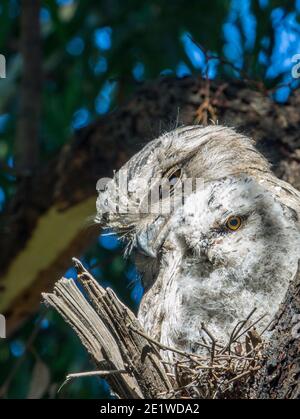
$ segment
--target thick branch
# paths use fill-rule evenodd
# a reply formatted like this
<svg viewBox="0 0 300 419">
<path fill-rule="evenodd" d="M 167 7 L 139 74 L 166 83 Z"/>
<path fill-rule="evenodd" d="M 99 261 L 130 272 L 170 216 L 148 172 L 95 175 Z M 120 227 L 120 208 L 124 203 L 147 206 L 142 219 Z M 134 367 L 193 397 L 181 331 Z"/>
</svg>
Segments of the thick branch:
<svg viewBox="0 0 300 419">
<path fill-rule="evenodd" d="M 159 353 L 146 339 L 139 334 L 132 331 L 131 327 L 141 331 L 141 326 L 131 311 L 121 303 L 110 289 L 104 290 L 85 269 L 79 261 L 75 260 L 78 271 L 78 279 L 83 286 L 88 298 L 88 301 L 81 293 L 73 280 L 62 279 L 56 284 L 54 293 L 43 295 L 45 301 L 56 309 L 73 328 L 92 357 L 99 370 L 104 370 L 107 375 L 109 371 L 115 372 L 106 378 L 113 390 L 120 398 L 155 398 L 160 394 L 172 389 L 164 367 L 160 360 Z M 120 374 L 114 373 L 120 370 Z"/>
</svg>

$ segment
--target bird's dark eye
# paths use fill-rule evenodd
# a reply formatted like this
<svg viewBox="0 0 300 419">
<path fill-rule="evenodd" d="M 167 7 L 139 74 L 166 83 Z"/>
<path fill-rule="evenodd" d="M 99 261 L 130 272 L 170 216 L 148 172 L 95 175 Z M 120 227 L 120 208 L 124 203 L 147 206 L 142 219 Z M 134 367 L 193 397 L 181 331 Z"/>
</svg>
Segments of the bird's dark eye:
<svg viewBox="0 0 300 419">
<path fill-rule="evenodd" d="M 174 187 L 176 185 L 178 181 L 181 177 L 181 171 L 182 170 L 178 169 L 168 177 L 169 183 L 171 187 Z"/>
<path fill-rule="evenodd" d="M 240 216 L 230 216 L 226 222 L 226 226 L 229 230 L 234 231 L 238 230 L 241 226 L 242 224 L 242 220 Z"/>
<path fill-rule="evenodd" d="M 177 169 L 172 171 L 170 171 L 166 172 L 163 176 L 162 179 L 164 179 L 168 181 L 169 183 L 169 191 L 172 196 L 175 188 L 175 187 L 182 176 L 182 172 L 180 168 Z M 160 184 L 159 189 L 159 198 L 162 199 L 162 195 L 163 195 L 162 191 L 162 187 Z"/>
</svg>

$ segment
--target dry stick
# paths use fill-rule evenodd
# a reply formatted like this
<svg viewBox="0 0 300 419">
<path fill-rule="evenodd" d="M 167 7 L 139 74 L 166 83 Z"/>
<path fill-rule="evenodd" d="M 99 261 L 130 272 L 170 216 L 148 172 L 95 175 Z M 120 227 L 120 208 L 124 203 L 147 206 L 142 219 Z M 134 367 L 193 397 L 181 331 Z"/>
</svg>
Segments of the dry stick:
<svg viewBox="0 0 300 419">
<path fill-rule="evenodd" d="M 222 381 L 218 384 L 217 388 L 212 398 L 212 399 L 216 399 L 217 396 L 219 391 L 220 391 L 220 390 L 226 379 L 225 376 Z"/>
<path fill-rule="evenodd" d="M 174 371 L 175 369 L 175 380 L 177 384 L 177 386 L 180 386 L 180 377 L 181 379 L 179 372 L 179 364 L 178 360 L 175 364 Z"/>
<path fill-rule="evenodd" d="M 158 394 L 158 396 L 167 395 L 165 394 L 171 395 L 169 394 L 174 395 L 176 395 L 174 394 L 182 390 L 188 389 L 188 388 L 196 383 L 196 380 L 195 380 L 190 383 L 184 386 L 179 387 L 170 391 L 171 392 L 165 392 Z"/>
<path fill-rule="evenodd" d="M 210 346 L 206 344 L 204 344 L 198 341 L 194 342 L 199 346 L 204 348 L 208 350 L 210 353 L 211 349 L 211 346 Z"/>
<path fill-rule="evenodd" d="M 242 329 L 247 323 L 253 315 L 257 310 L 257 309 L 255 306 L 254 308 L 243 322 L 243 323 L 235 332 L 233 336 L 233 341 L 237 340 L 236 339 L 236 336 L 239 334 Z"/>
<path fill-rule="evenodd" d="M 230 354 L 226 355 L 225 354 L 220 355 L 216 355 L 216 358 L 219 360 L 231 360 L 235 359 L 236 360 L 253 360 L 253 358 L 249 357 L 247 357 L 250 352 L 245 355 Z"/>
<path fill-rule="evenodd" d="M 206 328 L 204 323 L 202 323 L 201 326 L 203 331 L 208 335 L 212 342 L 211 355 L 211 365 L 213 365 L 215 353 L 216 340 L 210 332 Z"/>
<path fill-rule="evenodd" d="M 245 371 L 247 366 L 249 366 L 249 363 L 246 359 L 242 368 L 242 373 Z"/>
<path fill-rule="evenodd" d="M 110 375 L 123 374 L 127 374 L 129 373 L 125 370 L 110 370 L 106 371 L 92 371 L 79 373 L 75 373 L 69 374 L 67 375 L 65 380 L 59 388 L 57 392 L 58 394 L 66 384 L 70 381 L 75 378 L 89 377 L 94 376 L 106 377 Z"/>
<path fill-rule="evenodd" d="M 257 320 L 251 324 L 248 328 L 235 338 L 235 342 L 237 340 L 245 334 L 250 330 L 258 323 L 264 318 L 268 315 L 266 314 L 263 315 Z"/>
<path fill-rule="evenodd" d="M 216 398 L 222 386 L 226 380 L 224 377 L 220 384 L 219 382 L 222 377 L 223 376 L 219 374 L 224 374 L 229 370 L 229 366 L 225 365 L 218 365 L 218 362 L 229 362 L 232 360 L 242 361 L 239 364 L 239 362 L 235 365 L 234 369 L 238 375 L 234 378 L 237 380 L 243 373 L 242 377 L 254 371 L 253 369 L 245 371 L 246 367 L 249 367 L 249 361 L 254 361 L 254 358 L 247 357 L 234 355 L 235 354 L 221 355 L 215 353 L 214 360 L 215 362 L 210 366 L 198 364 L 195 370 L 193 370 L 184 365 L 181 366 L 186 372 L 192 376 L 197 372 L 197 379 L 198 385 L 203 385 L 203 378 L 200 371 L 204 371 L 209 370 L 214 378 L 215 382 L 219 383 L 216 390 L 212 387 L 209 391 L 213 391 L 212 398 Z M 259 322 L 263 316 L 261 316 L 257 321 L 250 325 L 250 329 L 255 324 Z M 233 333 L 236 339 L 237 328 L 240 323 L 234 329 L 235 333 Z M 245 325 L 247 321 L 242 321 L 243 325 Z M 214 339 L 208 330 L 208 335 L 210 334 L 212 339 Z M 246 333 L 249 328 L 244 332 L 242 333 Z M 186 385 L 183 389 L 187 389 Z M 249 314 L 248 319 L 251 317 Z M 190 362 L 188 360 L 184 362 Z M 177 391 L 178 394 L 179 387 Z"/>
<path fill-rule="evenodd" d="M 94 376 L 105 376 L 119 374 L 128 374 L 128 371 L 124 370 L 106 370 L 108 371 L 102 370 L 104 371 L 92 371 L 77 373 L 72 373 L 67 375 L 66 380 L 67 381 L 68 381 L 75 378 L 89 377 Z"/>
<path fill-rule="evenodd" d="M 249 367 L 249 361 L 255 361 L 255 358 L 251 358 L 243 356 L 236 356 L 231 354 L 227 355 L 223 355 L 215 354 L 215 362 L 219 362 L 223 359 L 229 362 L 234 359 L 242 362 L 241 368 L 238 361 L 233 369 L 236 370 L 237 375 L 230 382 L 236 381 L 250 374 L 255 372 L 260 369 L 260 366 L 255 367 L 245 371 L 246 367 L 250 368 Z M 225 365 L 223 366 L 216 364 L 211 367 L 212 373 L 217 383 L 219 383 L 214 391 L 213 387 L 208 391 L 213 391 L 212 398 L 216 398 L 222 386 L 226 382 L 226 378 L 219 382 L 223 374 L 230 369 Z M 238 329 L 237 328 L 239 324 L 236 326 L 232 335 L 236 339 L 237 339 L 249 330 L 256 324 L 261 321 L 264 315 L 260 317 L 257 321 L 253 322 L 244 332 L 238 335 L 238 331 L 245 325 L 253 313 L 250 313 L 246 321 L 242 321 L 243 325 Z M 259 344 L 257 347 L 252 349 L 249 353 L 255 352 L 255 353 L 259 350 L 260 346 Z M 203 369 L 207 369 L 210 367 L 203 366 Z M 196 368 L 200 371 L 201 366 Z M 207 397 L 208 397 L 210 393 L 207 393 Z M 217 373 L 218 369 L 220 371 Z M 201 385 L 201 382 L 198 383 Z M 239 373 L 237 372 L 242 371 Z"/>
<path fill-rule="evenodd" d="M 197 345 L 209 350 L 210 353 L 211 350 L 211 346 L 209 346 L 206 342 L 205 344 L 201 342 L 197 341 L 195 341 L 195 345 L 196 343 Z M 221 349 L 223 349 L 223 346 L 222 345 L 217 343 L 217 340 L 215 343 L 215 347 Z M 205 341 L 204 337 L 201 337 L 203 341 Z"/>
<path fill-rule="evenodd" d="M 234 336 L 236 333 L 237 328 L 241 325 L 242 325 L 242 328 L 245 323 L 244 319 L 243 321 L 239 321 L 234 328 L 230 336 L 228 345 L 224 347 L 222 351 L 221 350 L 221 354 L 226 352 L 227 350 L 230 356 L 231 353 L 231 346 L 234 340 Z"/>
<path fill-rule="evenodd" d="M 228 381 L 228 385 L 231 384 L 236 381 L 254 372 L 258 371 L 261 367 L 259 366 L 252 368 L 249 370 L 235 377 Z"/>
<path fill-rule="evenodd" d="M 250 351 L 247 354 L 246 352 L 246 357 L 250 355 L 254 352 L 258 352 L 257 353 L 262 349 L 264 345 L 263 344 L 259 344 Z M 251 359 L 248 358 L 244 358 L 249 360 Z M 255 360 L 255 358 L 252 359 Z"/>
<path fill-rule="evenodd" d="M 273 317 L 267 325 L 262 331 L 259 335 L 260 336 L 262 336 L 269 328 L 270 326 L 271 328 L 272 323 L 273 323 L 277 320 L 275 319 Z"/>
<path fill-rule="evenodd" d="M 227 370 L 227 367 L 226 366 L 216 365 L 209 366 L 205 365 L 201 365 L 196 368 L 196 371 L 201 370 Z"/>
<path fill-rule="evenodd" d="M 230 339 L 228 345 L 220 352 L 222 353 L 226 352 L 228 350 L 230 354 L 230 349 L 232 344 L 236 339 L 236 337 L 238 334 L 249 320 L 255 312 L 257 310 L 256 306 L 250 313 L 245 320 L 238 323 L 239 324 L 241 323 L 240 327 L 237 328 L 237 325 L 234 329 L 230 337 Z"/>
</svg>

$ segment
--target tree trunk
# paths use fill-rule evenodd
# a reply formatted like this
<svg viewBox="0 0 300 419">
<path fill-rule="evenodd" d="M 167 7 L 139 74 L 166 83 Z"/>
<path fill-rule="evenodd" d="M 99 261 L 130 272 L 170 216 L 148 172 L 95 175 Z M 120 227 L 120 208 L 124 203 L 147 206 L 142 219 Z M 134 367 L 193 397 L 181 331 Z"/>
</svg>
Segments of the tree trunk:
<svg viewBox="0 0 300 419">
<path fill-rule="evenodd" d="M 99 233 L 96 228 L 86 229 L 85 220 L 95 212 L 95 186 L 98 178 L 111 176 L 114 169 L 118 169 L 139 149 L 148 141 L 179 124 L 204 123 L 212 119 L 221 124 L 231 125 L 257 139 L 259 147 L 273 163 L 276 174 L 300 189 L 299 129 L 300 125 L 300 92 L 296 91 L 285 106 L 276 104 L 264 90 L 253 90 L 243 82 L 237 81 L 228 83 L 214 82 L 208 83 L 200 78 L 188 77 L 183 79 L 167 78 L 142 85 L 127 103 L 109 115 L 100 118 L 88 127 L 78 132 L 55 159 L 39 170 L 35 177 L 17 191 L 1 220 L 0 278 L 0 313 L 5 314 L 8 322 L 8 333 L 12 333 L 40 305 L 40 292 L 52 289 L 55 279 L 69 267 L 71 256 L 80 255 Z"/>
<path fill-rule="evenodd" d="M 257 378 L 255 393 L 257 398 L 270 399 L 300 399 L 300 263 L 297 276 L 291 284 L 285 299 L 273 325 L 274 330 L 271 342 L 265 353 L 265 360 Z"/>
</svg>

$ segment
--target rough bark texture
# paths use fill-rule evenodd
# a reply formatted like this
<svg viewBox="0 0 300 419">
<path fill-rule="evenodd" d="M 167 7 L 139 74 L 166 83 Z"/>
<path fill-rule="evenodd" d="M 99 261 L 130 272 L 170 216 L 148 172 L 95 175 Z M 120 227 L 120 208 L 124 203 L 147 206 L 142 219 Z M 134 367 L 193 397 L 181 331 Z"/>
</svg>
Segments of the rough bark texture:
<svg viewBox="0 0 300 419">
<path fill-rule="evenodd" d="M 300 399 L 300 264 L 299 266 L 298 273 L 291 285 L 273 326 L 274 331 L 271 343 L 265 354 L 265 361 L 263 367 L 258 376 L 257 383 L 256 397 L 264 399 Z"/>
<path fill-rule="evenodd" d="M 38 307 L 40 301 L 39 294 L 35 289 L 47 291 L 52 288 L 54 280 L 68 268 L 71 255 L 77 256 L 86 249 L 98 232 L 93 230 L 82 239 L 84 224 L 82 211 L 75 212 L 73 225 L 77 226 L 63 244 L 49 240 L 48 231 L 56 232 L 56 237 L 61 237 L 61 228 L 57 223 L 57 217 L 51 218 L 51 214 L 55 209 L 56 215 L 67 214 L 72 209 L 96 199 L 95 188 L 96 181 L 101 177 L 111 176 L 114 169 L 120 168 L 131 155 L 164 130 L 172 128 L 179 124 L 204 123 L 210 119 L 218 120 L 219 123 L 231 125 L 257 139 L 260 149 L 272 160 L 276 174 L 299 188 L 300 180 L 299 128 L 300 124 L 300 91 L 295 92 L 286 105 L 278 105 L 261 91 L 251 89 L 245 83 L 237 81 L 229 83 L 211 82 L 208 96 L 208 84 L 200 78 L 188 77 L 183 79 L 167 78 L 142 85 L 127 103 L 111 114 L 99 119 L 81 131 L 66 145 L 58 156 L 38 173 L 29 183 L 18 190 L 14 198 L 10 203 L 2 220 L 0 259 L 0 312 L 7 315 L 9 333 L 11 332 Z M 52 246 L 52 259 L 44 260 L 43 265 L 33 272 L 29 270 L 37 261 L 33 257 L 36 251 L 33 244 L 40 247 Z M 40 227 L 49 220 L 47 230 Z M 92 208 L 86 216 L 94 213 Z M 22 261 L 31 260 L 30 264 Z"/>
<path fill-rule="evenodd" d="M 46 302 L 55 308 L 73 328 L 92 357 L 100 371 L 118 371 L 117 373 L 107 374 L 107 379 L 113 392 L 122 398 L 128 399 L 147 398 L 158 398 L 160 393 L 168 392 L 172 388 L 164 367 L 160 360 L 159 353 L 146 339 L 131 329 L 142 331 L 140 324 L 132 312 L 120 302 L 111 289 L 104 290 L 84 268 L 79 261 L 75 261 L 78 271 L 78 278 L 86 293 L 88 300 L 82 295 L 74 281 L 62 278 L 55 286 L 54 293 L 43 295 Z"/>
</svg>

